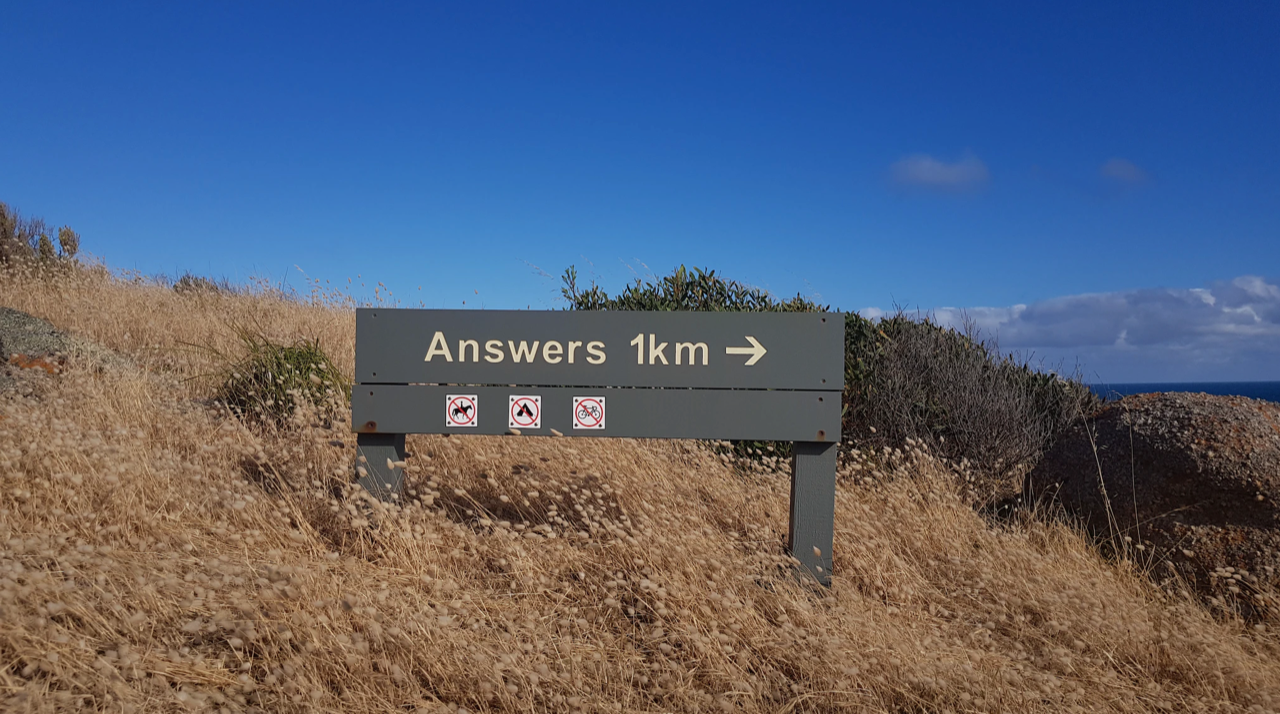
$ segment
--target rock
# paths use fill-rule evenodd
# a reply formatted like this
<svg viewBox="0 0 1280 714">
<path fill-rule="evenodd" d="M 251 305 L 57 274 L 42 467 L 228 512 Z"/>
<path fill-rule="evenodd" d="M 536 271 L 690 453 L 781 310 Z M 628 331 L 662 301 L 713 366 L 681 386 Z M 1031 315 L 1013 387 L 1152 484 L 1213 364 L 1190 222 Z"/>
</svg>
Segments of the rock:
<svg viewBox="0 0 1280 714">
<path fill-rule="evenodd" d="M 1055 498 L 1114 548 L 1133 547 L 1128 556 L 1151 564 L 1149 570 L 1158 580 L 1176 574 L 1209 601 L 1249 617 L 1269 617 L 1280 613 L 1273 598 L 1280 589 L 1280 447 L 1280 404 L 1263 400 L 1184 393 L 1132 395 L 1107 406 L 1063 435 L 1028 477 L 1028 491 L 1037 498 Z"/>
<path fill-rule="evenodd" d="M 68 357 L 84 360 L 98 368 L 128 364 L 127 359 L 86 339 L 60 331 L 47 321 L 12 308 L 0 307 L 0 371 L 0 391 L 15 386 L 14 377 L 23 370 L 39 368 L 50 374 L 60 371 Z"/>
<path fill-rule="evenodd" d="M 12 354 L 39 355 L 68 352 L 73 342 L 64 334 L 48 322 L 12 308 L 0 307 L 0 344 L 4 345 L 6 363 Z"/>
<path fill-rule="evenodd" d="M 67 351 L 72 344 L 67 336 L 48 322 L 11 308 L 0 307 L 0 374 L 0 392 L 16 387 L 15 371 L 27 366 L 27 361 L 29 357 L 50 355 Z"/>
</svg>

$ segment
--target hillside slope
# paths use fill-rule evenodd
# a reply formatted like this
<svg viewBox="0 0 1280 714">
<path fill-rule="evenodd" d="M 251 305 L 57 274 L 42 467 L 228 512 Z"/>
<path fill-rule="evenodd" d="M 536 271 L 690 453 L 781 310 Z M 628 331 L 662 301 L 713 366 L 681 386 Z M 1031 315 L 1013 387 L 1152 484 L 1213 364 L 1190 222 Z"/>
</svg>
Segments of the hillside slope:
<svg viewBox="0 0 1280 714">
<path fill-rule="evenodd" d="M 833 589 L 819 593 L 793 581 L 783 552 L 788 481 L 785 474 L 741 475 L 697 443 L 589 439 L 409 437 L 415 501 L 390 511 L 348 495 L 354 450 L 347 425 L 302 415 L 289 429 L 267 432 L 248 428 L 208 404 L 218 351 L 235 354 L 232 325 L 251 323 L 274 338 L 316 337 L 350 374 L 355 324 L 350 310 L 261 296 L 189 295 L 87 271 L 48 282 L 18 276 L 0 283 L 0 304 L 29 312 L 125 356 L 125 360 L 70 359 L 59 374 L 18 369 L 17 387 L 0 397 L 0 708 L 6 711 L 460 711 L 1045 711 L 1272 711 L 1280 709 L 1280 652 L 1273 632 L 1215 620 L 1183 596 L 1156 590 L 1128 564 L 1107 564 L 1076 531 L 1046 520 L 993 528 L 964 504 L 944 466 L 919 453 L 902 454 L 891 472 L 844 473 L 839 482 Z"/>
</svg>

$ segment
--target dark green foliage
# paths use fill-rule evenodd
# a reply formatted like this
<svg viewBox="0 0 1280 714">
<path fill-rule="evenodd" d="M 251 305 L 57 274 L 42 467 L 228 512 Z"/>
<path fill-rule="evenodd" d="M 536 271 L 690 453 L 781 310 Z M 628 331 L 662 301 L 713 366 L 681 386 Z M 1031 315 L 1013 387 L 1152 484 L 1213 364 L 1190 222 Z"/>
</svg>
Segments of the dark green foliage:
<svg viewBox="0 0 1280 714">
<path fill-rule="evenodd" d="M 245 356 L 224 369 L 216 399 L 242 418 L 264 424 L 283 425 L 292 417 L 299 406 L 310 405 L 329 417 L 340 403 L 344 403 L 349 395 L 350 385 L 320 346 L 318 340 L 300 340 L 290 344 L 279 343 L 246 328 L 238 328 L 237 333 L 245 348 Z"/>
<path fill-rule="evenodd" d="M 79 251 L 80 236 L 66 225 L 57 231 L 56 244 L 54 234 L 42 218 L 25 218 L 15 209 L 0 201 L 0 266 L 12 266 L 32 263 L 44 266 L 53 266 L 62 261 L 71 261 Z"/>
<path fill-rule="evenodd" d="M 595 283 L 585 289 L 578 288 L 576 267 L 571 266 L 564 272 L 562 293 L 572 309 L 581 310 L 648 311 L 722 311 L 801 312 L 825 311 L 830 308 L 798 295 L 788 301 L 778 301 L 766 292 L 717 275 L 715 271 L 695 268 L 691 271 L 682 265 L 674 270 L 671 275 L 652 282 L 637 280 L 616 297 L 611 297 Z M 733 442 L 731 448 L 735 456 L 757 461 L 768 455 L 790 456 L 790 443 L 750 442 Z"/>
<path fill-rule="evenodd" d="M 937 454 L 959 461 L 967 460 L 984 482 L 973 484 L 974 493 L 983 500 L 1002 497 L 1015 490 L 1019 479 L 1068 424 L 1097 405 L 1094 396 L 1079 380 L 1066 380 L 1034 369 L 1029 362 L 1001 354 L 997 346 L 980 340 L 975 330 L 960 331 L 900 313 L 873 322 L 855 313 L 847 313 L 843 434 L 845 446 L 866 449 L 903 446 L 908 438 L 921 440 Z M 614 298 L 598 286 L 578 287 L 576 270 L 571 266 L 563 275 L 563 294 L 573 310 L 827 311 L 829 307 L 800 296 L 781 302 L 761 290 L 718 276 L 714 271 L 679 267 L 669 276 L 646 282 L 637 280 Z M 789 453 L 789 446 L 752 443 L 734 443 L 734 454 L 755 460 Z"/>
<path fill-rule="evenodd" d="M 590 287 L 581 290 L 577 285 L 577 273 L 575 267 L 568 268 L 562 277 L 565 284 L 561 293 L 570 304 L 570 309 L 585 310 L 668 311 L 684 310 L 697 311 L 737 311 L 800 312 L 823 311 L 829 309 L 799 295 L 787 301 L 777 301 L 766 292 L 716 275 L 715 271 L 696 268 L 689 272 L 682 264 L 671 275 L 654 282 L 644 282 L 638 279 L 616 297 L 609 297 L 605 291 L 593 283 Z"/>
<path fill-rule="evenodd" d="M 971 327 L 963 332 L 899 312 L 869 325 L 848 322 L 844 434 L 862 448 L 900 447 L 909 438 L 922 441 L 936 454 L 971 464 L 974 481 L 970 486 L 977 500 L 992 501 L 1012 496 L 1020 489 L 1021 479 L 1068 425 L 1097 407 L 1097 398 L 1079 381 L 1039 371 L 1015 355 L 1003 355 L 995 344 L 982 340 Z"/>
</svg>

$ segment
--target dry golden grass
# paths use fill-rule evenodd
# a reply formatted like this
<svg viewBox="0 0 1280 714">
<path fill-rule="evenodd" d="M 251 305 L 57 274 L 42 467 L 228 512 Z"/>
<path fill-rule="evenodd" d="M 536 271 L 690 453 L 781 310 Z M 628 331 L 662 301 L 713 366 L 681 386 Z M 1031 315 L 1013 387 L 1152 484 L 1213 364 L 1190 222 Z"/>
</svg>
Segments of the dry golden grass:
<svg viewBox="0 0 1280 714">
<path fill-rule="evenodd" d="M 838 494 L 834 587 L 818 593 L 794 581 L 782 552 L 788 491 L 784 474 L 735 472 L 698 443 L 514 437 L 410 437 L 413 500 L 390 510 L 347 496 L 354 451 L 345 423 L 328 428 L 303 414 L 291 428 L 255 433 L 204 403 L 215 358 L 194 344 L 235 351 L 231 324 L 253 322 L 275 338 L 318 337 L 349 375 L 354 337 L 351 311 L 260 296 L 179 295 L 159 287 L 84 273 L 50 282 L 10 275 L 0 285 L 0 304 L 25 310 L 128 356 L 133 365 L 73 357 L 60 375 L 24 370 L 19 390 L 0 398 L 0 709 L 7 711 L 332 711 L 891 711 L 896 712 L 1273 711 L 1280 707 L 1280 664 L 1274 634 L 1212 619 L 1194 603 L 1159 592 L 1129 566 L 1104 562 L 1074 530 L 1040 519 L 994 528 L 966 507 L 946 466 L 916 451 L 893 458 L 891 468 L 844 473 Z"/>
</svg>

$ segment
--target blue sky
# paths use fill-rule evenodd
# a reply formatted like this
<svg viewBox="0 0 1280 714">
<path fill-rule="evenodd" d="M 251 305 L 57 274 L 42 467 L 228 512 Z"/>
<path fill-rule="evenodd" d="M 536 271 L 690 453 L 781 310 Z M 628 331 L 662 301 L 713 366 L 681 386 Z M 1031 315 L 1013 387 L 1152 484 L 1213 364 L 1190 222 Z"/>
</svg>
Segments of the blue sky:
<svg viewBox="0 0 1280 714">
<path fill-rule="evenodd" d="M 558 274 L 571 263 L 613 292 L 633 277 L 667 273 L 678 264 L 706 266 L 784 297 L 798 293 L 869 314 L 899 305 L 951 318 L 968 309 L 1009 348 L 1084 367 L 1089 378 L 1108 381 L 1280 379 L 1280 34 L 1280 5 L 1273 3 L 941 3 L 819 4 L 681 3 L 6 3 L 0 37 L 6 108 L 0 114 L 0 201 L 80 231 L 85 247 L 115 267 L 158 273 L 194 272 L 240 280 L 256 275 L 301 285 L 300 272 L 337 283 L 382 281 L 407 305 L 558 309 Z"/>
</svg>

